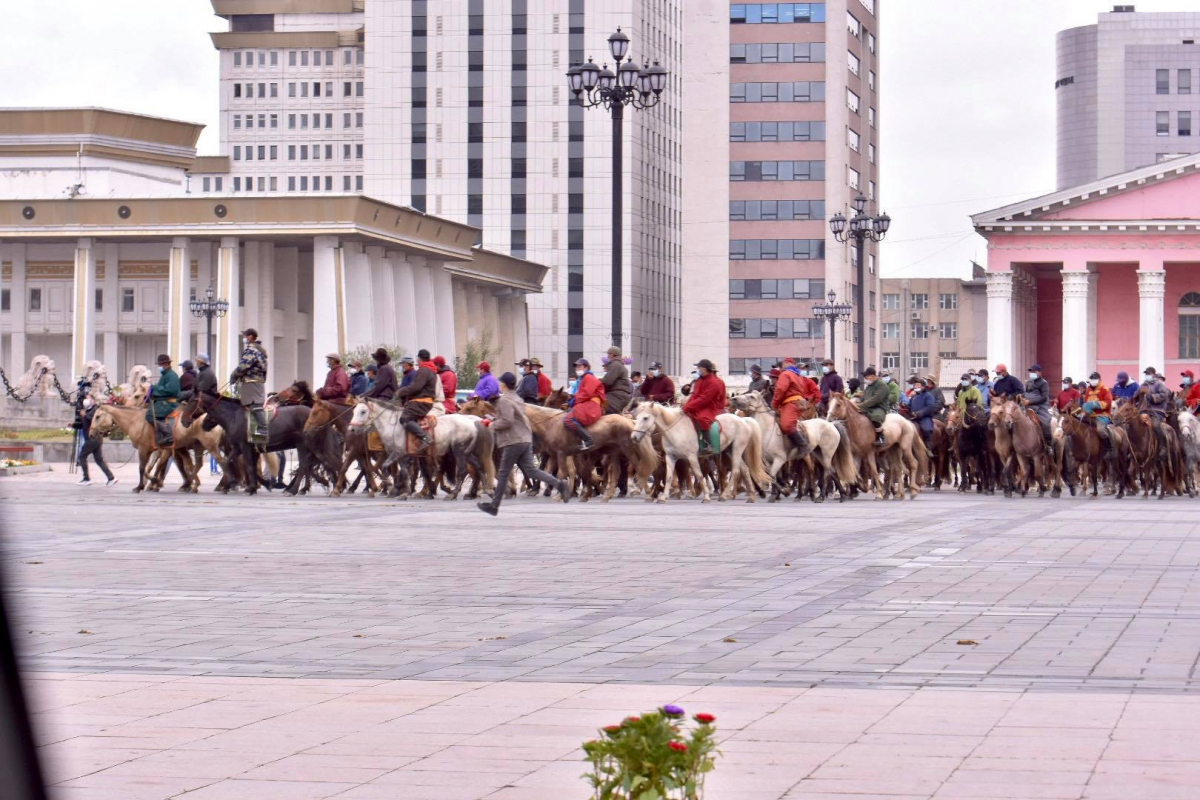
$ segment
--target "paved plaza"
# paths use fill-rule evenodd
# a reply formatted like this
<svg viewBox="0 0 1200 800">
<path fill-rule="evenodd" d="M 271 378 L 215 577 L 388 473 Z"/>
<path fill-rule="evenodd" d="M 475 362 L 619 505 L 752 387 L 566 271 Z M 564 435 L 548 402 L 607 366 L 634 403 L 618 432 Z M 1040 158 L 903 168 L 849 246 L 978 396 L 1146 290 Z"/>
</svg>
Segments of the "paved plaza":
<svg viewBox="0 0 1200 800">
<path fill-rule="evenodd" d="M 562 505 L 545 500 L 512 500 L 494 520 L 465 503 L 312 497 L 131 494 L 132 469 L 117 487 L 78 487 L 61 471 L 0 481 L 5 509 L 5 572 L 44 762 L 57 798 L 396 798 L 402 800 L 586 800 L 580 744 L 600 726 L 668 702 L 717 715 L 722 754 L 708 786 L 712 800 L 799 798 L 1193 798 L 1200 795 L 1200 586 L 1200 500 L 982 498 L 929 490 L 914 502 L 646 504 L 640 500 Z"/>
</svg>

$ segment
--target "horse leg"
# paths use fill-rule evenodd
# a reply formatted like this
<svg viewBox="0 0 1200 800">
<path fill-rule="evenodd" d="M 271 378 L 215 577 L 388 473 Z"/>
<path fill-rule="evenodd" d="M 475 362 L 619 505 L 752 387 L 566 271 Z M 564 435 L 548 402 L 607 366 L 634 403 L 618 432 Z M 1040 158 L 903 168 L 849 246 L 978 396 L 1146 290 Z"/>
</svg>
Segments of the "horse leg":
<svg viewBox="0 0 1200 800">
<path fill-rule="evenodd" d="M 663 481 L 663 488 L 656 498 L 656 502 L 660 504 L 665 504 L 671 491 L 672 477 L 675 472 L 676 462 L 676 457 L 667 450 L 664 461 L 665 463 L 665 471 Z"/>
</svg>

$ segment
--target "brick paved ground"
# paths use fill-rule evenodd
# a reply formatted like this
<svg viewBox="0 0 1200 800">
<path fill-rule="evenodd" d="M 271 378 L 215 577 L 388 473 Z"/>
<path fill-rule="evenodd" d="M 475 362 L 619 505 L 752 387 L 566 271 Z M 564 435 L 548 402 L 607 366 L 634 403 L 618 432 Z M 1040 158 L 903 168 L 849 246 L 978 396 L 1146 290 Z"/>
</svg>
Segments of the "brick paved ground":
<svg viewBox="0 0 1200 800">
<path fill-rule="evenodd" d="M 1200 795 L 1199 599 L 1194 589 L 1200 552 L 1196 501 L 977 498 L 929 491 L 914 502 L 677 504 L 512 502 L 496 521 L 461 503 L 311 498 L 131 495 L 127 486 L 80 488 L 54 473 L 0 482 L 7 512 L 6 569 L 46 759 L 60 797 L 187 798 L 587 798 L 577 746 L 599 726 L 668 701 L 717 714 L 725 742 L 709 797 L 736 800 L 812 797 L 1192 798 Z"/>
</svg>

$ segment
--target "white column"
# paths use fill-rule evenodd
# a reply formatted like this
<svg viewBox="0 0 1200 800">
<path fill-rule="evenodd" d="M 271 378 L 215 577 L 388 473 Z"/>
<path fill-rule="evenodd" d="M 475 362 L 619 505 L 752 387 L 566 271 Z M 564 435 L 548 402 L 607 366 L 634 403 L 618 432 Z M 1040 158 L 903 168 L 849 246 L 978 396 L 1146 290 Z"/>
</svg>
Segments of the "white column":
<svg viewBox="0 0 1200 800">
<path fill-rule="evenodd" d="M 83 373 L 84 364 L 95 357 L 95 327 L 94 292 L 96 281 L 96 256 L 93 238 L 80 238 L 77 243 L 74 262 L 74 313 L 70 373 L 71 384 Z"/>
<path fill-rule="evenodd" d="M 369 246 L 366 251 L 371 270 L 371 283 L 373 295 L 380 300 L 373 304 L 374 316 L 372 322 L 372 345 L 393 344 L 396 340 L 395 318 L 396 320 L 394 277 L 394 267 L 389 257 L 381 247 Z"/>
<path fill-rule="evenodd" d="M 402 252 L 388 252 L 388 259 L 392 266 L 392 302 L 393 332 L 390 342 L 402 346 L 408 354 L 414 355 L 419 347 L 417 343 L 418 335 L 416 315 L 416 292 L 414 266 Z"/>
<path fill-rule="evenodd" d="M 429 322 L 417 337 L 423 341 L 413 341 L 411 353 L 415 353 L 417 349 L 436 346 L 437 336 L 437 329 L 443 325 L 450 324 L 450 320 L 442 321 L 437 319 L 436 315 L 428 316 L 426 310 L 432 311 L 436 309 L 432 274 L 423 257 L 409 257 L 409 261 L 412 267 L 415 291 L 413 297 L 414 318 L 418 312 Z"/>
<path fill-rule="evenodd" d="M 187 237 L 176 237 L 172 239 L 168 268 L 169 288 L 168 303 L 168 339 L 167 352 L 176 368 L 188 355 L 191 316 L 189 308 L 190 294 L 190 260 L 189 241 Z"/>
<path fill-rule="evenodd" d="M 509 301 L 509 317 L 508 321 L 512 329 L 512 333 L 517 359 L 530 357 L 529 346 L 528 319 L 525 295 L 521 290 L 515 290 Z"/>
<path fill-rule="evenodd" d="M 1139 324 L 1139 371 L 1151 366 L 1166 375 L 1165 356 L 1165 321 L 1164 316 L 1165 270 L 1160 260 L 1156 265 L 1143 259 L 1137 272 L 1140 305 Z"/>
<path fill-rule="evenodd" d="M 1013 272 L 988 272 L 987 277 L 988 318 L 988 329 L 987 344 L 989 368 L 998 363 L 1005 363 L 1014 374 L 1020 374 L 1021 367 L 1012 363 L 1014 353 L 1013 328 Z"/>
<path fill-rule="evenodd" d="M 1061 341 L 1062 351 L 1062 376 L 1071 376 L 1074 381 L 1085 380 L 1093 368 L 1088 359 L 1088 315 L 1090 282 L 1088 271 L 1063 270 L 1062 275 L 1063 304 Z"/>
<path fill-rule="evenodd" d="M 351 350 L 373 344 L 372 321 L 374 317 L 372 298 L 372 272 L 368 257 L 361 244 L 347 244 L 343 248 L 345 256 L 346 325 L 347 349 Z"/>
<path fill-rule="evenodd" d="M 13 244 L 6 247 L 11 261 L 10 306 L 11 327 L 10 372 L 18 378 L 29 366 L 26 356 L 26 317 L 28 305 L 26 283 L 26 244 Z"/>
<path fill-rule="evenodd" d="M 454 301 L 452 277 L 441 262 L 430 262 L 435 300 L 437 327 L 436 351 L 445 357 L 448 363 L 452 363 L 456 352 L 456 337 L 454 319 Z"/>
<path fill-rule="evenodd" d="M 337 237 L 327 236 L 314 237 L 313 264 L 312 359 L 312 376 L 323 376 L 327 370 L 325 358 L 328 353 L 344 353 L 346 340 L 345 325 L 343 252 L 339 246 Z"/>
<path fill-rule="evenodd" d="M 102 284 L 104 305 L 100 316 L 104 324 L 102 359 L 111 382 L 118 385 L 123 379 L 122 365 L 120 362 L 119 311 L 121 300 L 119 284 L 119 245 L 114 243 L 104 245 L 104 258 L 105 270 L 103 279 L 97 279 Z"/>
<path fill-rule="evenodd" d="M 218 251 L 216 291 L 217 297 L 225 299 L 229 302 L 229 310 L 226 316 L 217 319 L 215 334 L 217 352 L 209 355 L 214 359 L 213 365 L 219 387 L 223 386 L 240 358 L 241 344 L 240 333 L 242 320 L 239 305 L 240 257 L 239 240 L 235 237 L 222 237 Z"/>
<path fill-rule="evenodd" d="M 1093 271 L 1088 273 L 1088 319 L 1087 342 L 1087 356 L 1088 374 L 1099 369 L 1097 351 L 1098 305 L 1098 272 Z"/>
<path fill-rule="evenodd" d="M 279 345 L 271 356 L 272 370 L 286 381 L 288 376 L 298 376 L 298 343 L 301 332 L 297 319 L 298 297 L 298 249 L 294 247 L 277 248 L 275 256 L 276 270 L 275 280 L 278 285 L 278 292 L 280 312 L 279 317 L 280 325 L 277 331 L 280 337 Z"/>
<path fill-rule="evenodd" d="M 494 344 L 500 350 L 499 363 L 503 366 L 503 370 L 508 370 L 521 356 L 525 358 L 526 354 L 517 352 L 513 326 L 510 322 L 511 290 L 507 289 L 493 290 L 490 299 L 495 303 L 496 313 Z"/>
<path fill-rule="evenodd" d="M 274 321 L 275 244 L 271 242 L 264 241 L 259 243 L 257 255 L 258 271 L 256 292 L 252 296 L 247 289 L 248 314 L 253 313 L 256 321 L 255 326 L 270 356 L 275 355 L 274 340 L 276 335 Z"/>
</svg>

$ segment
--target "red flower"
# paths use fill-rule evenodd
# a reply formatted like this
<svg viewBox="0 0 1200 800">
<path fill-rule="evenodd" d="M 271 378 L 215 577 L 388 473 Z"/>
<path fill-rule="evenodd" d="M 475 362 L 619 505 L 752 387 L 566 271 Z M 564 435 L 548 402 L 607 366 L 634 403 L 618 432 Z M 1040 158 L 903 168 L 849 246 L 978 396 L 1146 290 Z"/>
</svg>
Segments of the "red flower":
<svg viewBox="0 0 1200 800">
<path fill-rule="evenodd" d="M 612 725 L 608 726 L 604 726 L 603 730 L 607 735 L 614 736 L 622 731 L 622 726 L 617 725 Z"/>
<path fill-rule="evenodd" d="M 701 724 L 707 725 L 716 721 L 716 717 L 707 713 L 699 713 L 694 716 L 695 721 Z"/>
<path fill-rule="evenodd" d="M 628 724 L 634 724 L 640 722 L 640 717 L 632 716 L 626 718 L 625 723 Z"/>
<path fill-rule="evenodd" d="M 668 745 L 671 749 L 680 752 L 686 752 L 688 749 L 687 745 L 681 742 L 675 741 L 671 741 Z"/>
</svg>

